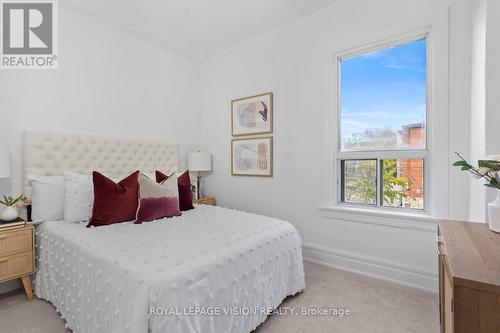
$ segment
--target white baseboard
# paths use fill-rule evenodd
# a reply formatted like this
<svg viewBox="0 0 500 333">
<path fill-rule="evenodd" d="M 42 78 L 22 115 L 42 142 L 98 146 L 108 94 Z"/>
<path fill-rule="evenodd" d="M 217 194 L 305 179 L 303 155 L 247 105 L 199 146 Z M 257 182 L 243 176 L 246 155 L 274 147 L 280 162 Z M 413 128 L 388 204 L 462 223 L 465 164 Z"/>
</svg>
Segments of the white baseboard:
<svg viewBox="0 0 500 333">
<path fill-rule="evenodd" d="M 303 244 L 303 251 L 304 260 L 335 268 L 367 276 L 434 293 L 438 293 L 438 277 L 436 272 L 423 269 L 419 267 L 393 262 L 382 258 L 374 257 L 326 248 L 310 244 Z"/>
</svg>

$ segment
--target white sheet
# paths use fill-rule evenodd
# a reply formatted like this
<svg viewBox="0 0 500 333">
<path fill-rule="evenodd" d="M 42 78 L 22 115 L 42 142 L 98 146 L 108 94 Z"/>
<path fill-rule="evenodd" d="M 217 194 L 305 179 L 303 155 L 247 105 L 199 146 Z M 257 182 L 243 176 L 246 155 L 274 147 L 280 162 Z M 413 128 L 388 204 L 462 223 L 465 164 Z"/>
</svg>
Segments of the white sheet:
<svg viewBox="0 0 500 333">
<path fill-rule="evenodd" d="M 265 320 L 266 314 L 260 312 L 260 307 L 276 308 L 286 296 L 295 294 L 304 288 L 304 276 L 300 238 L 295 228 L 287 222 L 267 217 L 211 206 L 198 206 L 193 210 L 183 212 L 183 216 L 137 225 L 126 223 L 88 229 L 83 223 L 47 222 L 39 226 L 37 232 L 38 265 L 35 286 L 36 295 L 53 303 L 74 332 L 201 332 L 206 333 L 249 332 Z M 150 315 L 150 307 L 177 308 L 183 315 Z M 184 311 L 192 311 L 194 306 L 199 310 L 219 309 L 220 315 L 184 315 Z M 256 315 L 222 315 L 227 309 L 257 311 Z"/>
</svg>

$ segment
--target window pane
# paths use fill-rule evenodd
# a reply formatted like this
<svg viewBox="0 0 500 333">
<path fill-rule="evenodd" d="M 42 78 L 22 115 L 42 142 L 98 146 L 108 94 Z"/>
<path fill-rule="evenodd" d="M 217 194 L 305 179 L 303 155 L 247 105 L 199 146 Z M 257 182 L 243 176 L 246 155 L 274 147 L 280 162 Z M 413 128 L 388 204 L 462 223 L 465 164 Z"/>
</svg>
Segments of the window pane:
<svg viewBox="0 0 500 333">
<path fill-rule="evenodd" d="M 383 206 L 402 207 L 420 209 L 424 209 L 424 163 L 423 159 L 393 159 L 382 161 L 383 171 Z"/>
<path fill-rule="evenodd" d="M 377 196 L 377 164 L 376 160 L 344 160 L 342 163 L 342 202 L 355 203 L 376 204 Z"/>
<path fill-rule="evenodd" d="M 426 55 L 427 43 L 426 38 L 418 41 L 392 47 L 361 55 L 342 59 L 340 63 L 341 78 L 340 103 L 341 151 L 369 150 L 426 149 L 426 129 L 427 62 Z"/>
</svg>

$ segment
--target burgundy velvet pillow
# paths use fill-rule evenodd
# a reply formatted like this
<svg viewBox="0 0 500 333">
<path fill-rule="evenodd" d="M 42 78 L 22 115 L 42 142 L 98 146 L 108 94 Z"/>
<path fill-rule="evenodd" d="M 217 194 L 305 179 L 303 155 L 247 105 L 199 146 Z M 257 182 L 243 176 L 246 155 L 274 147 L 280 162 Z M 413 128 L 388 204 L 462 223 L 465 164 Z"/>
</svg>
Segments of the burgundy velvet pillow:
<svg viewBox="0 0 500 333">
<path fill-rule="evenodd" d="M 135 172 L 118 183 L 116 183 L 98 172 L 93 171 L 94 197 L 94 202 L 92 216 L 87 226 L 100 226 L 135 220 L 138 206 L 138 200 L 139 186 L 138 179 L 139 171 Z"/>
<path fill-rule="evenodd" d="M 177 178 L 179 197 L 179 203 L 181 211 L 186 211 L 194 208 L 192 200 L 191 187 L 191 183 L 189 175 L 189 171 L 185 171 L 185 172 L 178 176 Z M 156 180 L 159 184 L 164 181 L 170 177 L 157 170 L 156 173 Z"/>
</svg>

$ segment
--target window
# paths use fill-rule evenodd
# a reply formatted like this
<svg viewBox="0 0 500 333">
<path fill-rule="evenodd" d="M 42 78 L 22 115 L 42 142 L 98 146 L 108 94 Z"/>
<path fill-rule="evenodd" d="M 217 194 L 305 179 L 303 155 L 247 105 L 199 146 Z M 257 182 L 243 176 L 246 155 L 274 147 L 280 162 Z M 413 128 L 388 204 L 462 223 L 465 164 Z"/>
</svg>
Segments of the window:
<svg viewBox="0 0 500 333">
<path fill-rule="evenodd" d="M 339 202 L 353 204 L 381 207 L 396 207 L 422 210 L 426 208 L 426 168 L 428 155 L 427 138 L 427 97 L 428 93 L 427 36 L 422 36 L 416 39 L 389 44 L 384 46 L 338 56 L 338 110 L 337 115 L 338 133 L 338 143 L 336 149 L 336 156 L 338 169 Z"/>
</svg>

